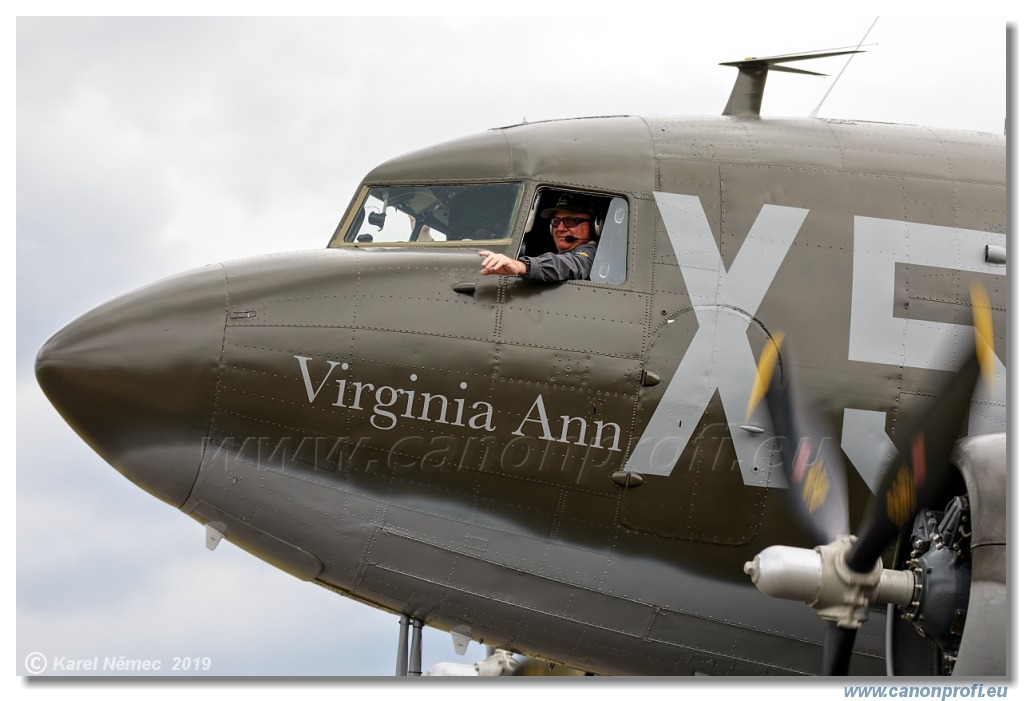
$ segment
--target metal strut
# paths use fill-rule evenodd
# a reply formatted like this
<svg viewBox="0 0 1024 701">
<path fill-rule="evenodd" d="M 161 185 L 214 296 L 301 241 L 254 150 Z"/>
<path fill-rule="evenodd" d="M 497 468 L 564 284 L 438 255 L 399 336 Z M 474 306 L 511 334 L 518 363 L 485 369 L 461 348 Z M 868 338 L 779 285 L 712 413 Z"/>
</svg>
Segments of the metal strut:
<svg viewBox="0 0 1024 701">
<path fill-rule="evenodd" d="M 408 615 L 402 614 L 400 618 L 400 632 L 398 646 L 395 675 L 400 677 L 403 676 L 408 676 L 408 666 L 409 660 L 408 651 L 409 623 L 410 619 Z"/>
<path fill-rule="evenodd" d="M 400 630 L 396 662 L 396 669 L 395 676 L 422 676 L 422 633 L 423 621 L 412 619 L 406 614 L 402 614 L 399 621 Z M 410 621 L 412 625 L 412 642 L 410 650 L 409 637 Z"/>
<path fill-rule="evenodd" d="M 412 624 L 413 628 L 412 633 L 412 643 L 409 661 L 409 676 L 422 676 L 422 632 L 423 622 L 418 620 L 413 619 Z"/>
</svg>

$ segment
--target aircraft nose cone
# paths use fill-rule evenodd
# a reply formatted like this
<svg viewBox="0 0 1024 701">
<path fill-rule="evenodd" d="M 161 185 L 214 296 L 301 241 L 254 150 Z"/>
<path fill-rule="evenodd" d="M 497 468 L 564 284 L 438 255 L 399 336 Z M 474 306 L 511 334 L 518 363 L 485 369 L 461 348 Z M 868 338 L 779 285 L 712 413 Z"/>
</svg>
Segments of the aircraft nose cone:
<svg viewBox="0 0 1024 701">
<path fill-rule="evenodd" d="M 41 388 L 62 417 L 98 454 L 141 488 L 178 508 L 186 501 L 198 474 L 204 442 L 211 420 L 225 326 L 227 288 L 223 268 L 211 266 L 170 278 L 109 301 L 67 325 L 46 342 L 37 355 L 36 375 Z"/>
</svg>

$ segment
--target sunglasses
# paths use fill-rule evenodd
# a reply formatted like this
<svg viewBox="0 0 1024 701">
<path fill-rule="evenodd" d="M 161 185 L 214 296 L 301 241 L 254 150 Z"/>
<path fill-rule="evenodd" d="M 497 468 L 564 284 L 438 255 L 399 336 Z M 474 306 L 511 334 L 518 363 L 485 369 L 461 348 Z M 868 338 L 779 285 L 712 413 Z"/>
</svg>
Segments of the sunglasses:
<svg viewBox="0 0 1024 701">
<path fill-rule="evenodd" d="M 564 224 L 568 228 L 574 228 L 580 224 L 580 223 L 590 221 L 590 218 L 576 217 L 568 216 L 570 217 L 555 217 L 551 218 L 550 223 L 551 230 L 557 228 L 560 224 Z"/>
</svg>

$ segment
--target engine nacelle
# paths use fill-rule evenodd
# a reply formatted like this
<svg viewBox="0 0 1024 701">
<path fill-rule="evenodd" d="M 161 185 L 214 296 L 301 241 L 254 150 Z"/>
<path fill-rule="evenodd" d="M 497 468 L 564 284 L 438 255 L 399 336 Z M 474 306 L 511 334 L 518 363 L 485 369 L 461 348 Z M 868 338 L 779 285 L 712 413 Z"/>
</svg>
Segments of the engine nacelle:
<svg viewBox="0 0 1024 701">
<path fill-rule="evenodd" d="M 972 563 L 969 605 L 959 655 L 951 674 L 962 676 L 1005 676 L 1007 672 L 1006 652 L 1008 648 L 1006 622 L 1008 610 L 1006 600 L 1006 433 L 970 436 L 959 442 L 951 458 L 965 480 L 971 511 L 971 555 Z"/>
</svg>

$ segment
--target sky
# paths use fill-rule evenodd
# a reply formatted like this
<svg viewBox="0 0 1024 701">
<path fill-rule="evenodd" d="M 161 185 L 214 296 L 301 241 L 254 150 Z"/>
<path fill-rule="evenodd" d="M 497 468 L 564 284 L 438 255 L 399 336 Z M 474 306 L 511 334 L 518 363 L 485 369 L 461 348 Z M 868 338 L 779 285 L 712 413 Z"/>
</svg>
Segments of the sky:
<svg viewBox="0 0 1024 701">
<path fill-rule="evenodd" d="M 657 20 L 632 2 L 630 12 L 592 12 L 558 20 L 551 17 L 21 17 L 11 23 L 16 42 L 16 344 L 16 486 L 10 504 L 12 547 L 16 549 L 15 674 L 25 676 L 28 655 L 211 660 L 209 674 L 232 676 L 374 676 L 394 674 L 398 619 L 291 577 L 225 543 L 207 552 L 201 525 L 138 489 L 89 450 L 47 403 L 33 377 L 36 350 L 65 323 L 117 294 L 190 268 L 257 254 L 324 247 L 364 174 L 384 159 L 449 139 L 519 122 L 596 115 L 721 114 L 736 72 L 717 63 L 751 57 L 857 45 L 876 17 L 776 13 L 740 22 L 729 16 Z M 817 115 L 1002 133 L 1006 115 L 1006 18 L 881 16 Z M 769 78 L 762 115 L 806 117 L 819 103 L 832 80 L 773 73 Z M 426 630 L 423 668 L 442 661 L 472 663 L 483 655 L 477 645 L 462 659 L 454 654 L 448 634 Z M 835 76 L 846 57 L 803 65 Z"/>
</svg>

